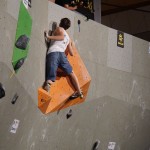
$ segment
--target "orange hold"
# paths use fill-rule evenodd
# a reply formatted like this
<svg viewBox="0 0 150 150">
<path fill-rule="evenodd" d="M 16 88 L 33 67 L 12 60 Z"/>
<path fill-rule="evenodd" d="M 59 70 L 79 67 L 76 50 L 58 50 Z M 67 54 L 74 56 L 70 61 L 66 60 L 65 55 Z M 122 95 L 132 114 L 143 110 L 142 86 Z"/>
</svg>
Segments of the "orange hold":
<svg viewBox="0 0 150 150">
<path fill-rule="evenodd" d="M 75 91 L 73 86 L 69 78 L 69 76 L 66 76 L 59 68 L 57 72 L 57 77 L 55 83 L 52 85 L 51 86 L 50 93 L 47 92 L 40 87 L 38 90 L 38 108 L 45 114 L 47 114 L 51 112 L 58 111 L 62 109 L 66 108 L 70 106 L 84 102 L 86 98 L 88 91 L 91 79 L 91 78 L 84 64 L 77 51 L 75 47 L 73 47 L 74 52 L 74 56 L 67 55 L 69 61 L 73 68 L 73 70 L 75 73 L 79 81 L 79 83 L 84 95 L 83 99 L 82 99 L 79 97 L 75 99 L 71 100 L 69 100 L 69 98 L 74 92 Z"/>
</svg>

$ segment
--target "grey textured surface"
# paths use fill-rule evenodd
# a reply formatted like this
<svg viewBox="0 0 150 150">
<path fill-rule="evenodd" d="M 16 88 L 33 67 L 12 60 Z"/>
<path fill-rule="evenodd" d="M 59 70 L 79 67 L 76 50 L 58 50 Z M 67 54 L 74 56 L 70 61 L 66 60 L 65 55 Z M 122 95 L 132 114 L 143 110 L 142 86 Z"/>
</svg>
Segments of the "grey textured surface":
<svg viewBox="0 0 150 150">
<path fill-rule="evenodd" d="M 149 13 L 140 11 L 138 12 L 135 10 L 127 10 L 122 12 L 110 14 L 111 15 L 102 16 L 101 21 L 101 23 L 109 27 L 120 30 L 127 33 L 131 34 L 146 40 L 149 41 L 150 41 L 149 28 L 150 30 L 150 15 Z M 148 4 L 147 6 L 140 8 L 143 10 L 150 10 L 150 6 Z M 144 34 L 145 33 L 147 34 Z M 141 35 L 143 36 L 140 36 Z"/>
<path fill-rule="evenodd" d="M 12 10 L 13 16 L 8 9 L 11 3 L 7 0 L 2 0 L 0 7 L 0 36 L 0 51 L 0 82 L 4 85 L 6 92 L 6 96 L 0 100 L 0 150 L 92 150 L 92 147 L 96 140 L 100 140 L 99 150 L 107 150 L 109 142 L 116 142 L 115 150 L 149 150 L 150 148 L 150 87 L 150 71 L 149 67 L 150 61 L 150 55 L 148 52 L 148 47 L 149 43 L 140 39 L 126 35 L 130 43 L 131 49 L 118 49 L 114 43 L 113 37 L 116 31 L 93 21 L 86 21 L 86 18 L 83 16 L 60 7 L 46 0 L 42 1 L 38 0 L 32 2 L 32 7 L 29 11 L 33 20 L 32 32 L 28 57 L 24 64 L 17 74 L 11 77 L 12 71 L 11 59 L 17 22 L 16 17 L 17 11 Z M 91 76 L 92 80 L 87 98 L 84 103 L 62 110 L 58 113 L 56 112 L 45 115 L 41 113 L 37 106 L 37 88 L 43 84 L 45 73 L 45 57 L 46 49 L 43 36 L 43 31 L 48 28 L 50 22 L 54 21 L 58 21 L 63 17 L 67 17 L 71 18 L 72 26 L 69 32 Z M 10 133 L 10 127 L 14 119 L 21 120 L 18 128 L 16 134 Z M 15 93 L 19 94 L 19 97 L 14 105 L 10 103 Z M 67 120 L 66 115 L 71 108 L 73 113 L 71 117 Z M 80 32 L 79 31 L 77 21 L 81 19 Z M 108 61 L 113 51 L 115 55 Z M 109 44 L 112 44 L 110 52 Z M 119 50 L 125 50 L 121 54 Z M 129 43 L 127 39 L 125 46 Z M 126 59 L 120 59 L 120 57 L 124 58 L 124 54 Z M 112 36 L 113 41 L 108 37 Z M 118 62 L 124 65 L 117 64 Z M 115 56 L 119 53 L 118 57 Z"/>
<path fill-rule="evenodd" d="M 125 44 L 124 48 L 117 47 L 116 45 L 117 35 L 117 31 L 115 30 L 110 29 L 109 31 L 108 42 L 108 54 L 107 65 L 111 68 L 123 71 L 130 72 L 132 71 L 132 36 L 125 34 L 124 35 L 124 46 Z"/>
</svg>

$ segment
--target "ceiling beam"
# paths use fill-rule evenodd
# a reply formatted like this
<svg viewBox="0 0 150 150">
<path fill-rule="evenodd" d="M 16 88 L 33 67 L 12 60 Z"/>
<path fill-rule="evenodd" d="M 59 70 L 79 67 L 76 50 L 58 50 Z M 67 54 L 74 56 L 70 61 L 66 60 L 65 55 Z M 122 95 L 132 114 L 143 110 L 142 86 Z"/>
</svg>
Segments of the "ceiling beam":
<svg viewBox="0 0 150 150">
<path fill-rule="evenodd" d="M 116 8 L 111 9 L 102 11 L 101 14 L 103 16 L 110 15 L 111 14 L 118 13 L 124 11 L 135 9 L 146 6 L 150 5 L 150 0 L 146 0 L 148 1 L 141 2 L 135 3 L 137 4 L 132 4 L 124 6 L 120 6 L 107 3 L 102 2 L 101 5 L 104 5 L 116 7 Z"/>
</svg>

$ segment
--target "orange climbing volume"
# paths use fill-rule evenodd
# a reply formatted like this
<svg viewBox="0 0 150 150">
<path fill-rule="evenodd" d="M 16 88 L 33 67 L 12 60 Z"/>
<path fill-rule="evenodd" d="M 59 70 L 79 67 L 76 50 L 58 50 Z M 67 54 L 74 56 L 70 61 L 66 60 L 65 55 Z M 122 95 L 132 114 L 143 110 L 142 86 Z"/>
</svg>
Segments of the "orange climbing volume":
<svg viewBox="0 0 150 150">
<path fill-rule="evenodd" d="M 38 106 L 41 111 L 45 114 L 63 109 L 73 105 L 81 103 L 85 101 L 88 91 L 91 79 L 91 78 L 86 68 L 75 47 L 73 47 L 74 52 L 74 56 L 67 55 L 69 61 L 73 68 L 73 70 L 75 73 L 79 81 L 80 86 L 83 92 L 84 96 L 82 99 L 79 97 L 75 99 L 71 100 L 69 100 L 69 98 L 74 92 L 75 91 L 73 86 L 69 78 L 69 76 L 66 76 L 59 68 L 57 72 L 57 77 L 55 82 L 52 86 L 51 84 L 50 93 L 47 92 L 40 87 L 38 90 Z"/>
</svg>

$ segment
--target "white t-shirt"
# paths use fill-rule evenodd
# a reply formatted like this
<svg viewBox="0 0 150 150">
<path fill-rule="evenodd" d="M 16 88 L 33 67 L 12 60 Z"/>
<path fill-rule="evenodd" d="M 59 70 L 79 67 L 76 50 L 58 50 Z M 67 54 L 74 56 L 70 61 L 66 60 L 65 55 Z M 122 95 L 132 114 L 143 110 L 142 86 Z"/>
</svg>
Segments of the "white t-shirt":
<svg viewBox="0 0 150 150">
<path fill-rule="evenodd" d="M 70 38 L 69 37 L 69 36 L 65 30 L 63 28 L 64 32 L 64 40 L 58 40 L 60 41 L 56 40 L 51 40 L 51 44 L 49 49 L 47 53 L 48 54 L 52 52 L 65 52 L 66 49 L 69 43 Z"/>
</svg>

